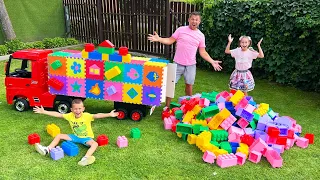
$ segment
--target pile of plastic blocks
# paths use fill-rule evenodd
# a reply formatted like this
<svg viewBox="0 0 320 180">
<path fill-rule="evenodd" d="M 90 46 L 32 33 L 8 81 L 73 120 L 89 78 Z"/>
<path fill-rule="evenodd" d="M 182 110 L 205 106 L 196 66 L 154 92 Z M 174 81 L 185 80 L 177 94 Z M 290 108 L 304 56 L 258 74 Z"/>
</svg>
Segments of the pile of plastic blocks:
<svg viewBox="0 0 320 180">
<path fill-rule="evenodd" d="M 292 118 L 288 116 L 281 116 L 270 108 L 269 104 L 263 103 L 258 104 L 249 96 L 245 96 L 243 92 L 239 91 L 232 91 L 230 92 L 224 91 L 220 93 L 216 92 L 197 94 L 190 97 L 188 96 L 180 97 L 178 103 L 171 103 L 170 107 L 162 112 L 162 117 L 165 129 L 169 129 L 190 144 L 194 144 L 204 153 L 202 158 L 205 162 L 213 164 L 216 159 L 217 165 L 223 168 L 238 165 L 243 165 L 247 159 L 254 163 L 259 163 L 262 157 L 266 158 L 273 168 L 281 167 L 283 163 L 281 155 L 284 151 L 290 149 L 295 143 L 298 147 L 307 148 L 309 144 L 313 144 L 314 138 L 314 134 L 307 134 L 303 137 L 300 136 L 302 130 L 300 125 Z"/>
</svg>

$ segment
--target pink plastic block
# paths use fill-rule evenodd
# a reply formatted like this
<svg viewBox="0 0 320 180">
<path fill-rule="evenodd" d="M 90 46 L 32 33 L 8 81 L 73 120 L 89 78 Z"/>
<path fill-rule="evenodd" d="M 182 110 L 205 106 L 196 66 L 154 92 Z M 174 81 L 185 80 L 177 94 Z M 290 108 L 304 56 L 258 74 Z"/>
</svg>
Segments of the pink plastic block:
<svg viewBox="0 0 320 180">
<path fill-rule="evenodd" d="M 292 147 L 293 147 L 295 140 L 293 139 L 287 139 L 287 142 L 285 148 L 287 150 L 291 148 Z"/>
<path fill-rule="evenodd" d="M 237 119 L 231 114 L 230 116 L 223 121 L 220 125 L 223 129 L 228 130 Z"/>
<path fill-rule="evenodd" d="M 225 102 L 220 102 L 222 103 L 218 103 L 218 107 L 220 111 L 225 108 Z"/>
<path fill-rule="evenodd" d="M 118 136 L 117 140 L 117 144 L 119 148 L 127 147 L 128 145 L 128 141 L 126 137 L 124 136 Z"/>
<path fill-rule="evenodd" d="M 243 165 L 245 163 L 246 159 L 246 155 L 244 153 L 238 152 L 235 154 L 237 158 L 237 164 L 239 165 Z"/>
<path fill-rule="evenodd" d="M 245 108 L 247 106 L 248 102 L 249 101 L 245 98 L 241 99 L 241 101 L 236 105 L 235 109 L 238 110 L 240 108 Z"/>
<path fill-rule="evenodd" d="M 301 133 L 302 131 L 302 129 L 300 125 L 298 124 L 296 124 L 295 128 L 295 132 Z"/>
<path fill-rule="evenodd" d="M 215 154 L 209 151 L 206 151 L 203 155 L 202 159 L 204 159 L 202 160 L 208 163 L 213 164 L 215 159 L 216 159 L 216 158 Z"/>
<path fill-rule="evenodd" d="M 216 96 L 216 100 L 217 99 L 220 97 L 222 97 L 226 99 L 227 100 L 231 99 L 230 98 L 230 94 L 226 91 L 224 91 L 220 93 Z"/>
<path fill-rule="evenodd" d="M 266 147 L 268 148 L 265 148 L 262 152 L 262 154 L 265 158 L 266 156 L 266 152 L 271 150 L 275 150 L 271 147 L 269 146 Z"/>
<path fill-rule="evenodd" d="M 249 148 L 250 153 L 251 151 L 264 152 L 262 151 L 268 147 L 268 145 L 264 142 L 266 141 L 263 141 L 260 137 L 258 140 L 257 138 Z"/>
<path fill-rule="evenodd" d="M 256 163 L 260 162 L 262 154 L 259 152 L 255 151 L 251 151 L 249 155 L 248 161 L 249 160 L 254 163 Z"/>
<path fill-rule="evenodd" d="M 199 102 L 199 105 L 202 107 L 206 107 L 210 105 L 210 101 L 209 100 L 205 98 L 201 98 Z"/>
<path fill-rule="evenodd" d="M 252 104 L 247 104 L 247 107 L 246 105 L 245 110 L 249 112 L 249 113 L 253 113 L 253 111 L 257 108 L 251 105 Z"/>
<path fill-rule="evenodd" d="M 240 118 L 237 122 L 237 123 L 242 129 L 246 128 L 249 124 L 250 123 L 243 118 Z"/>
<path fill-rule="evenodd" d="M 240 135 L 235 133 L 232 133 L 228 135 L 228 142 L 236 142 L 240 143 L 241 141 L 241 136 Z"/>
<path fill-rule="evenodd" d="M 170 118 L 172 122 L 176 121 L 176 117 L 171 115 Z"/>
<path fill-rule="evenodd" d="M 217 165 L 221 167 L 222 168 L 229 167 L 237 165 L 237 156 L 232 153 L 231 154 L 227 154 L 219 155 L 217 158 Z"/>
<path fill-rule="evenodd" d="M 234 133 L 239 135 L 241 135 L 239 136 L 244 135 L 244 133 L 243 129 L 237 128 L 239 127 L 232 126 L 228 129 L 228 133 L 230 134 Z"/>
<path fill-rule="evenodd" d="M 164 118 L 164 127 L 166 130 L 170 130 L 172 127 L 172 121 L 170 117 L 168 118 Z"/>
<path fill-rule="evenodd" d="M 281 156 L 274 150 L 267 150 L 266 153 L 266 157 L 268 161 L 271 165 L 274 168 L 278 167 L 282 167 L 283 160 Z"/>
<path fill-rule="evenodd" d="M 307 148 L 309 144 L 309 139 L 303 137 L 299 137 L 298 139 L 297 137 L 296 145 L 299 147 L 303 148 Z"/>
</svg>

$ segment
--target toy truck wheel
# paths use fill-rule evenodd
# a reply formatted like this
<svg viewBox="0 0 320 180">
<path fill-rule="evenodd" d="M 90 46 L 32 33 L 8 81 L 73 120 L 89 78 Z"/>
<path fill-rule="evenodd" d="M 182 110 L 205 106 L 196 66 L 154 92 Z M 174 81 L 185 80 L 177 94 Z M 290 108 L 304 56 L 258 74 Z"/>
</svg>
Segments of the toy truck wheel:
<svg viewBox="0 0 320 180">
<path fill-rule="evenodd" d="M 29 108 L 29 104 L 27 100 L 23 98 L 17 98 L 14 104 L 15 109 L 20 112 L 27 110 Z"/>
<path fill-rule="evenodd" d="M 60 113 L 62 114 L 66 114 L 66 113 L 70 112 L 71 106 L 69 102 L 65 101 L 62 101 L 58 102 L 55 106 L 55 110 Z"/>
<path fill-rule="evenodd" d="M 143 113 L 139 110 L 133 110 L 130 115 L 131 119 L 134 121 L 140 121 L 142 119 L 143 115 Z"/>
<path fill-rule="evenodd" d="M 122 120 L 127 118 L 128 113 L 127 110 L 123 109 L 117 109 L 117 111 L 119 114 L 117 117 L 118 120 Z"/>
</svg>

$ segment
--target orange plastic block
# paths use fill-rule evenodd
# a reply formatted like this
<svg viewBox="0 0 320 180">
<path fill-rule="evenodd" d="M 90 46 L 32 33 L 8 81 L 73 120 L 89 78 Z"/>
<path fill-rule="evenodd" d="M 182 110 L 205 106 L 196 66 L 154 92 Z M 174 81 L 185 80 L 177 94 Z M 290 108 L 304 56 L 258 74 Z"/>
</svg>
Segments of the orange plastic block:
<svg viewBox="0 0 320 180">
<path fill-rule="evenodd" d="M 126 63 L 130 63 L 131 61 L 131 54 L 127 54 L 124 56 L 122 56 L 122 62 Z"/>
<path fill-rule="evenodd" d="M 52 135 L 50 136 L 54 137 L 59 134 L 60 134 L 60 128 L 56 125 L 52 123 L 52 124 L 47 125 L 47 128 L 46 128 L 49 135 Z"/>
<path fill-rule="evenodd" d="M 107 80 L 110 80 L 115 77 L 119 75 L 120 73 L 121 75 L 121 71 L 119 67 L 118 66 L 114 66 L 114 67 L 105 72 L 105 78 L 106 76 Z"/>
</svg>

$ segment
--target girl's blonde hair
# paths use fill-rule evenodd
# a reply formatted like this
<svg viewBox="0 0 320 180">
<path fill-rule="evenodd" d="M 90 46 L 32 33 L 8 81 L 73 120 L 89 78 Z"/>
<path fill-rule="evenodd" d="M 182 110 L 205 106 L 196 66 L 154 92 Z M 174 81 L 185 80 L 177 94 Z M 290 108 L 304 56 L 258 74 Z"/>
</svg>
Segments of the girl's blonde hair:
<svg viewBox="0 0 320 180">
<path fill-rule="evenodd" d="M 252 40 L 250 36 L 246 36 L 244 35 L 240 37 L 239 40 L 239 46 L 240 48 L 240 43 L 243 38 L 247 38 L 248 39 L 250 43 L 248 49 L 252 51 L 256 51 L 252 48 L 251 44 L 252 46 Z"/>
</svg>

